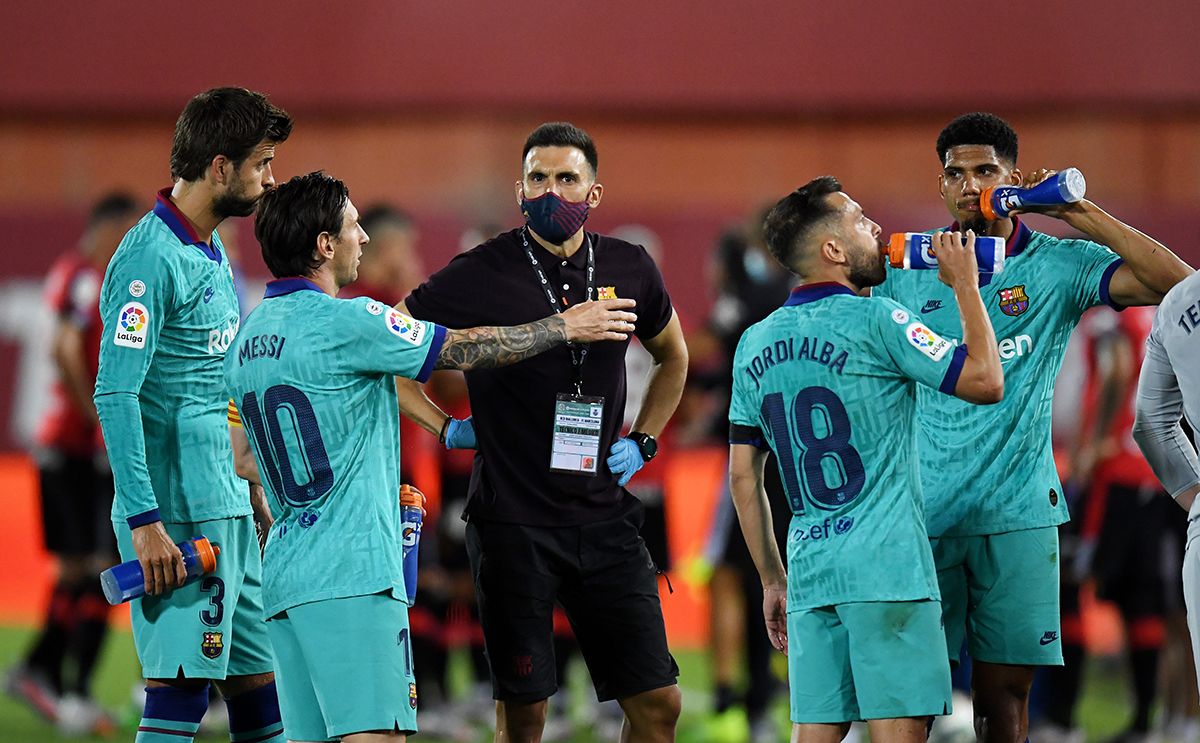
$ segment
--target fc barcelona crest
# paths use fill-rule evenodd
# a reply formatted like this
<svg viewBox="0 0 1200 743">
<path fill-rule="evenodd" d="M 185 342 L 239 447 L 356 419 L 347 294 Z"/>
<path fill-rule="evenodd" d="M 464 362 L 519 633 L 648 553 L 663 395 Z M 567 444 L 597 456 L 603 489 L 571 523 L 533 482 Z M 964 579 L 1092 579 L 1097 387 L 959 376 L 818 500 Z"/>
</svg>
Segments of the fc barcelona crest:
<svg viewBox="0 0 1200 743">
<path fill-rule="evenodd" d="M 409 702 L 412 709 L 417 709 L 418 703 L 418 696 L 417 687 L 415 683 L 410 682 L 409 687 Z"/>
<path fill-rule="evenodd" d="M 601 300 L 616 299 L 618 298 L 616 293 L 615 286 L 602 286 L 597 288 L 597 299 Z"/>
<path fill-rule="evenodd" d="M 1006 315 L 1014 317 L 1018 316 L 1026 311 L 1029 305 L 1029 299 L 1025 291 L 1025 285 L 1016 285 L 1009 288 L 1000 289 L 997 294 L 1001 311 Z"/>
<path fill-rule="evenodd" d="M 218 631 L 211 632 L 205 631 L 203 637 L 201 647 L 202 652 L 205 657 L 212 659 L 219 657 L 223 651 L 223 633 Z"/>
</svg>

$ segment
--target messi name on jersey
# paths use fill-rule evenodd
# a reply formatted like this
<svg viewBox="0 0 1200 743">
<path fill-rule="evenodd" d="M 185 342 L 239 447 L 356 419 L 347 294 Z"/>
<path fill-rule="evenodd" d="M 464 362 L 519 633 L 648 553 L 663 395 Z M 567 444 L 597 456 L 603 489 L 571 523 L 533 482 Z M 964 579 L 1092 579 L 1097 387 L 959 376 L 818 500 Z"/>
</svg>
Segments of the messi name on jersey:
<svg viewBox="0 0 1200 743">
<path fill-rule="evenodd" d="M 997 292 L 1000 310 L 1006 315 L 1015 317 L 1025 312 L 1029 305 L 1029 299 L 1026 294 L 1024 285 L 1016 285 L 1012 287 L 1001 289 Z"/>
<path fill-rule="evenodd" d="M 238 362 L 241 367 L 246 361 L 263 358 L 279 360 L 287 337 L 273 334 L 251 336 L 240 345 L 238 356 Z"/>
<path fill-rule="evenodd" d="M 744 369 L 755 383 L 756 388 L 760 386 L 760 380 L 767 370 L 778 364 L 803 360 L 820 364 L 839 374 L 843 373 L 845 364 L 848 358 L 848 352 L 839 350 L 835 344 L 815 337 L 806 337 L 802 339 L 790 338 L 778 340 L 760 350 Z"/>
</svg>

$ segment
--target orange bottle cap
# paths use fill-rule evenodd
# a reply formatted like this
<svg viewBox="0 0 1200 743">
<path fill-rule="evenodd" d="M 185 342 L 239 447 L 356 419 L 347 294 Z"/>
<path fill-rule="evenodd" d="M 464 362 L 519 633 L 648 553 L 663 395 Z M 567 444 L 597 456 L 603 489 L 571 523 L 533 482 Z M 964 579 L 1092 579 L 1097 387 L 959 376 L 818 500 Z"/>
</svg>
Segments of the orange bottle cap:
<svg viewBox="0 0 1200 743">
<path fill-rule="evenodd" d="M 194 539 L 194 545 L 201 562 L 204 574 L 209 574 L 215 571 L 220 550 L 219 546 L 212 544 L 207 537 L 200 536 Z"/>
<path fill-rule="evenodd" d="M 407 484 L 402 484 L 400 491 L 400 502 L 401 506 L 410 506 L 423 507 L 425 502 L 425 498 L 424 494 Z"/>
<path fill-rule="evenodd" d="M 985 219 L 990 221 L 994 221 L 1000 218 L 994 210 L 992 197 L 995 187 L 993 186 L 984 189 L 980 195 L 980 200 L 979 202 L 980 210 Z"/>
<path fill-rule="evenodd" d="M 889 242 L 883 252 L 892 268 L 902 268 L 904 264 L 904 259 L 906 248 L 907 238 L 905 233 L 893 233 L 890 237 Z"/>
</svg>

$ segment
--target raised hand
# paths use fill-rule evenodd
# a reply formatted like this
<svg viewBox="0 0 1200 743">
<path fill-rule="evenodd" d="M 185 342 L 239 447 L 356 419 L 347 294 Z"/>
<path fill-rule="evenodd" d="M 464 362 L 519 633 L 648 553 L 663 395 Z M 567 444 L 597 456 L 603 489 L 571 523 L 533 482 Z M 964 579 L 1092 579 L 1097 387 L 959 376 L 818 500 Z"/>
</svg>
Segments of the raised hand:
<svg viewBox="0 0 1200 743">
<path fill-rule="evenodd" d="M 939 267 L 938 276 L 941 281 L 951 287 L 957 287 L 967 285 L 976 285 L 978 280 L 978 265 L 975 250 L 975 232 L 969 229 L 965 234 L 957 232 L 939 232 L 933 234 L 932 241 Z"/>
<path fill-rule="evenodd" d="M 620 341 L 625 339 L 635 330 L 636 314 L 629 311 L 637 305 L 633 299 L 617 298 L 580 303 L 563 312 L 561 316 L 566 326 L 567 340 L 585 343 L 608 340 Z"/>
</svg>

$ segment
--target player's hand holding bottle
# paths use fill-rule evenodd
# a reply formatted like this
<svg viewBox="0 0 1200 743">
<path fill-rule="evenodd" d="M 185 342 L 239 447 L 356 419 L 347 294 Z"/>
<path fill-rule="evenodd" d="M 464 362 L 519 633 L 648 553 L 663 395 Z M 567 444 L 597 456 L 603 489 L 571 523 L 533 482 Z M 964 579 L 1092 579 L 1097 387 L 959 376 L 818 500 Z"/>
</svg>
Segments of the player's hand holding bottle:
<svg viewBox="0 0 1200 743">
<path fill-rule="evenodd" d="M 171 539 L 160 520 L 132 529 L 131 536 L 134 550 L 142 569 L 145 579 L 146 595 L 156 596 L 177 587 L 182 586 L 188 577 L 181 552 Z"/>
<path fill-rule="evenodd" d="M 953 288 L 962 288 L 968 285 L 978 287 L 978 266 L 975 250 L 975 233 L 969 229 L 965 234 L 957 232 L 938 232 L 933 235 L 933 243 L 939 263 L 938 276 L 942 282 Z"/>
<path fill-rule="evenodd" d="M 623 341 L 635 330 L 636 314 L 630 311 L 637 305 L 633 299 L 616 298 L 585 302 L 573 306 L 560 314 L 566 326 L 566 337 L 568 341 L 588 343 L 608 340 Z"/>
</svg>

